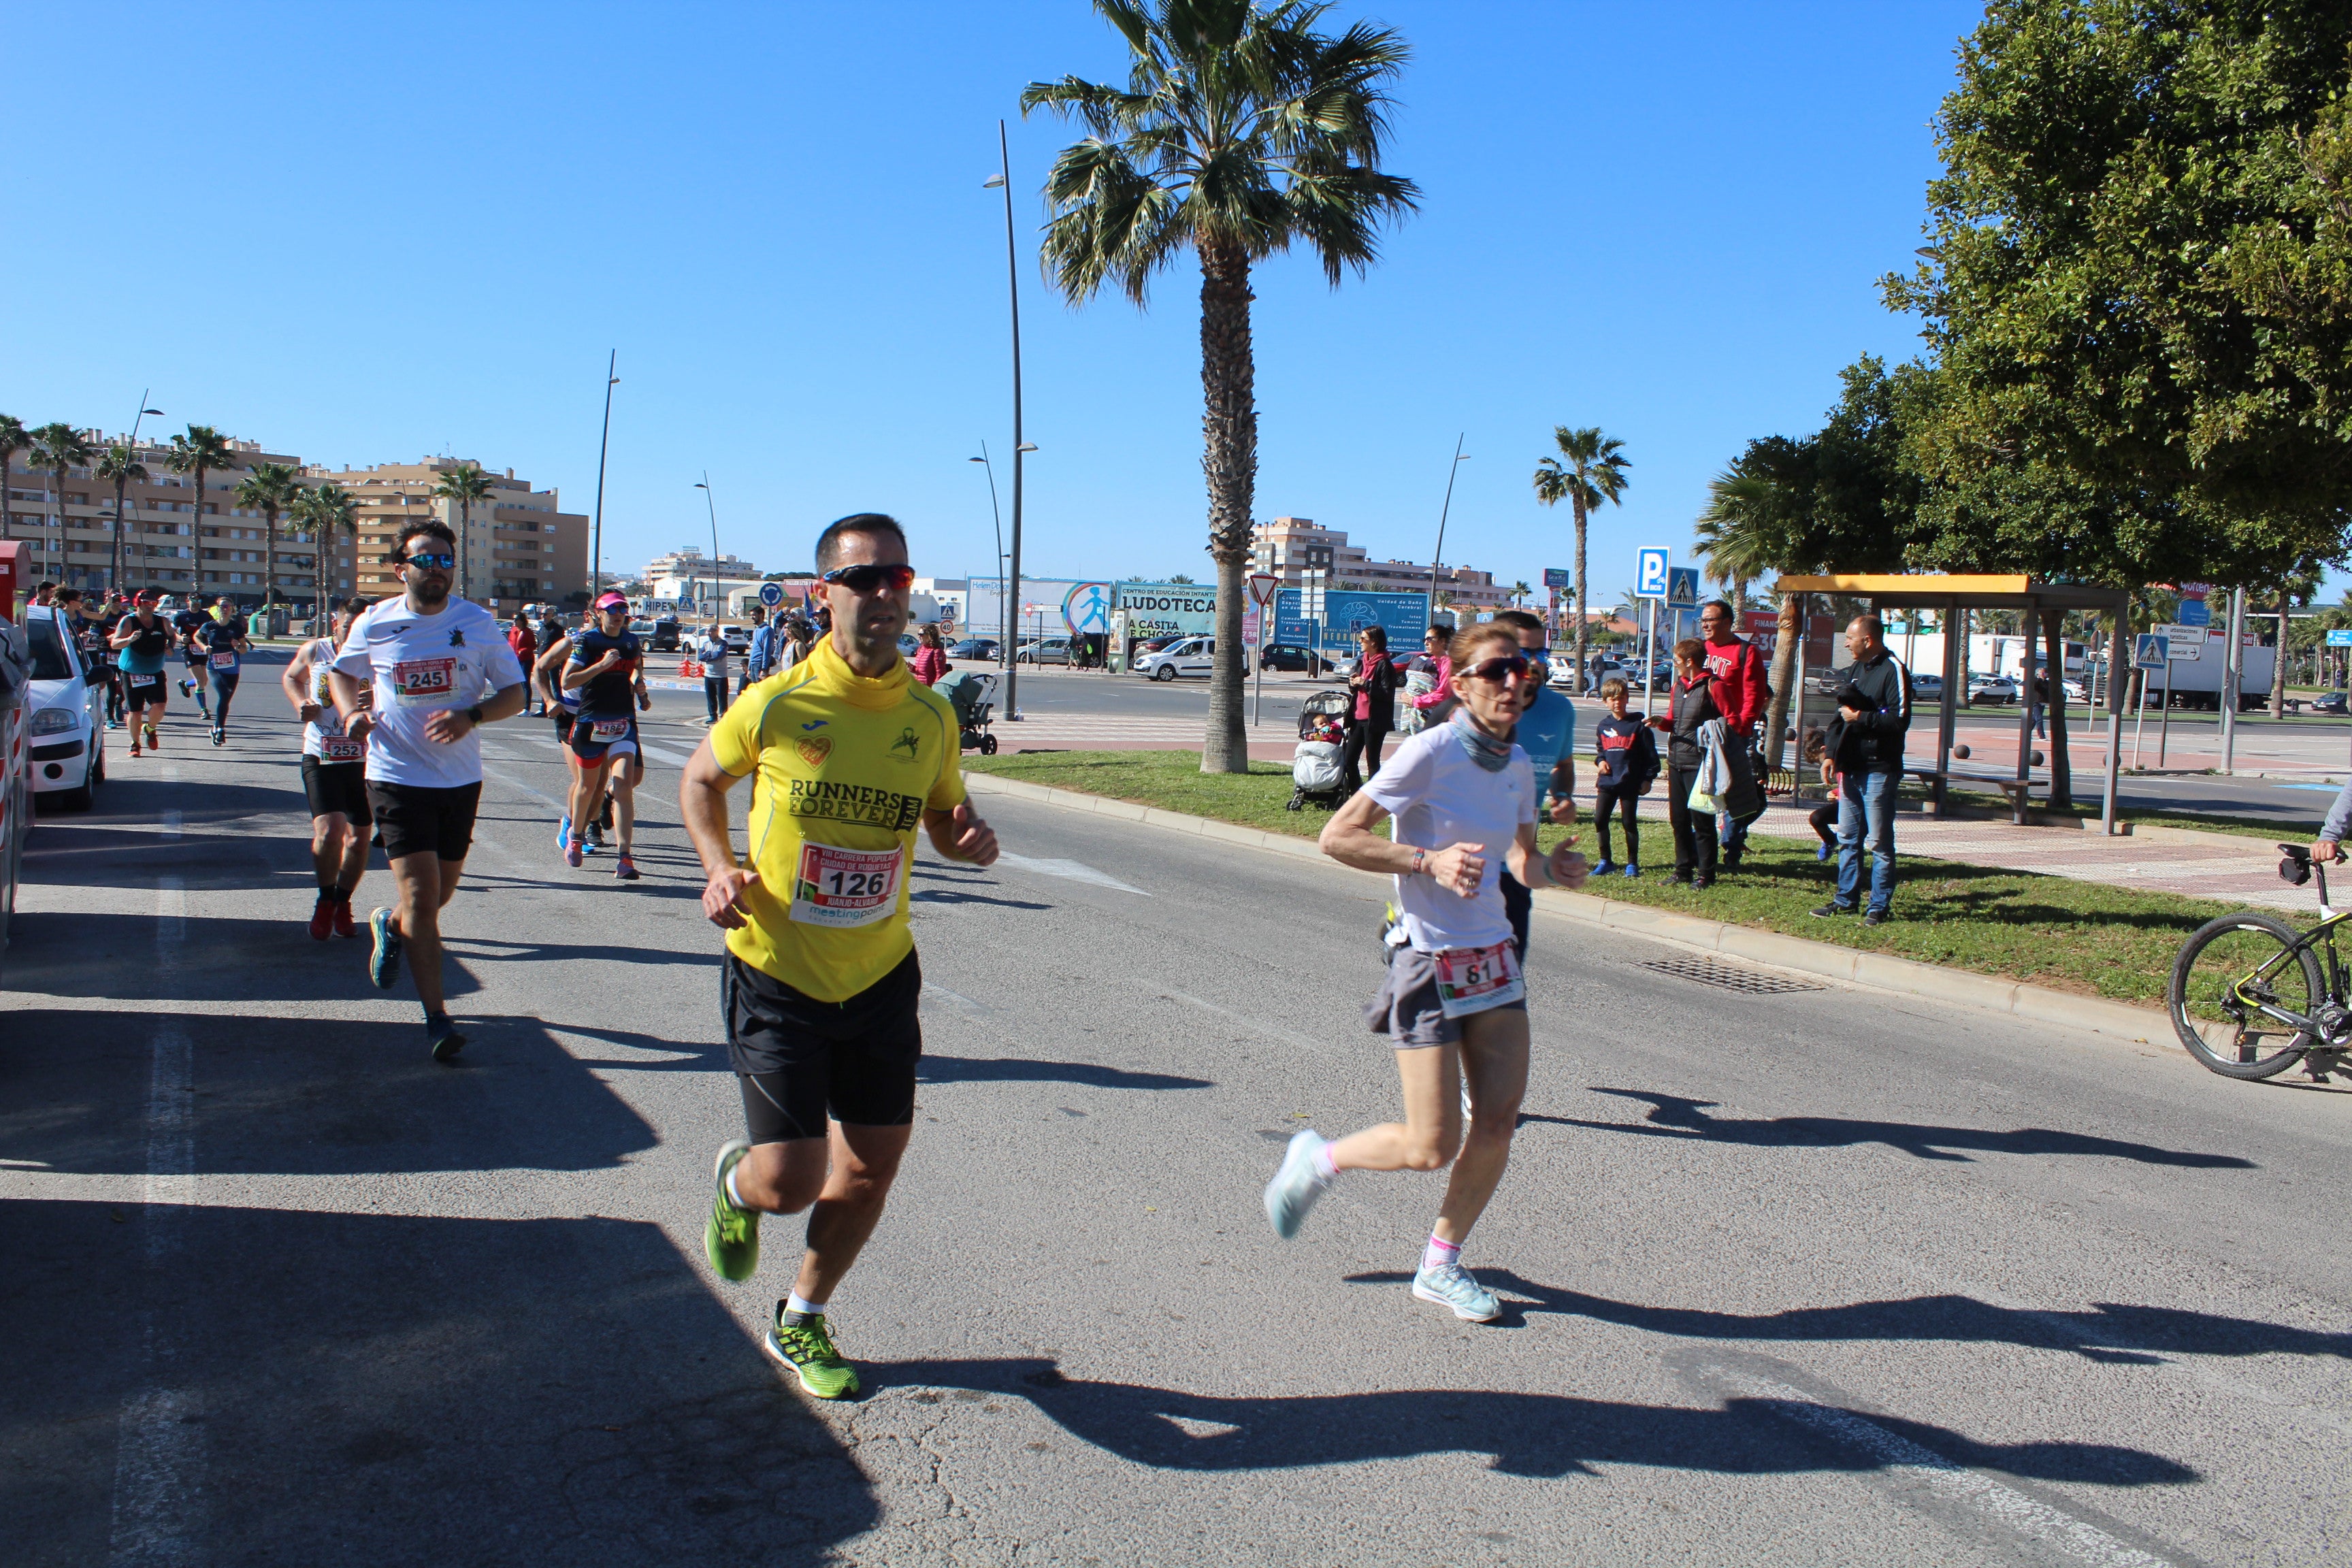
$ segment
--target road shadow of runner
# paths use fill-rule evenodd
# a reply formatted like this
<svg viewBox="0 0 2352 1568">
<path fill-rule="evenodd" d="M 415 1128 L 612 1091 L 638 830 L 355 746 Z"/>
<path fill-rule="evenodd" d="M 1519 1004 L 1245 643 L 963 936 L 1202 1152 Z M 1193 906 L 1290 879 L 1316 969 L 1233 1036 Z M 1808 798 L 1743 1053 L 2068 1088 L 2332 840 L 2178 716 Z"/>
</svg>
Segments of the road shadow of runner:
<svg viewBox="0 0 2352 1568">
<path fill-rule="evenodd" d="M 1655 1092 L 1591 1086 L 1591 1092 L 1646 1103 L 1651 1109 L 1642 1122 L 1629 1123 L 1523 1113 L 1518 1124 L 1545 1123 L 1632 1134 L 1676 1138 L 1767 1148 L 1831 1148 L 1878 1142 L 1924 1160 L 1969 1162 L 1966 1151 L 2031 1155 L 2105 1156 L 2156 1165 L 2215 1169 L 2255 1169 L 2255 1163 L 2240 1156 L 2166 1150 L 2148 1144 L 2055 1130 L 2029 1128 L 2006 1131 L 1827 1117 L 1801 1116 L 1769 1119 L 1718 1119 L 1706 1114 L 1718 1103 Z"/>
<path fill-rule="evenodd" d="M 968 1388 L 1025 1399 L 1074 1436 L 1131 1462 L 1171 1469 L 1232 1471 L 1353 1464 L 1445 1453 L 1488 1456 L 1499 1472 L 1538 1479 L 1597 1473 L 1598 1465 L 1624 1464 L 1747 1475 L 1875 1471 L 1884 1466 L 1854 1449 L 1795 1436 L 1777 1404 L 1735 1399 L 1724 1409 L 1648 1405 L 1547 1394 L 1433 1388 L 1324 1395 L 1221 1397 L 1141 1385 L 1069 1379 L 1050 1359 L 1009 1359 L 865 1363 L 860 1368 L 869 1388 Z M 1873 1414 L 1868 1419 L 1958 1463 L 2031 1479 L 2127 1486 L 2179 1484 L 2200 1479 L 2198 1472 L 2161 1455 L 2116 1446 L 2068 1442 L 1984 1444 L 1939 1426 Z"/>
<path fill-rule="evenodd" d="M 2187 1310 L 2099 1302 L 2082 1311 L 2003 1308 L 1959 1294 L 1899 1299 L 1748 1314 L 1623 1302 L 1528 1280 L 1506 1268 L 1480 1267 L 1475 1271 L 1480 1280 L 1528 1313 L 1578 1316 L 1656 1333 L 1694 1340 L 1991 1343 L 2067 1351 L 2106 1364 L 2161 1364 L 2163 1354 L 2247 1356 L 2278 1353 L 2352 1359 L 2352 1332 L 2315 1330 Z M 1410 1271 L 1370 1271 L 1345 1276 L 1349 1283 L 1392 1285 L 1411 1281 Z"/>
<path fill-rule="evenodd" d="M 919 1061 L 919 1081 L 929 1083 L 972 1082 L 1064 1082 L 1097 1088 L 1158 1090 L 1214 1088 L 1213 1080 L 1161 1073 L 1123 1069 L 1089 1063 L 1010 1058 L 978 1058 L 935 1055 L 926 1052 Z"/>
<path fill-rule="evenodd" d="M 117 1508 L 119 1415 L 163 1382 L 190 1413 L 170 1440 L 181 1495 L 166 1502 L 194 1560 L 224 1563 L 657 1564 L 834 1563 L 833 1547 L 879 1521 L 873 1487 L 829 1427 L 780 1381 L 692 1259 L 653 1225 L 609 1218 L 478 1219 L 194 1206 L 173 1211 L 174 1260 L 166 1277 L 142 1270 L 138 1206 L 126 1226 L 92 1203 L 0 1203 L 22 1289 L 0 1356 L 0 1380 L 11 1392 L 0 1439 L 12 1561 L 107 1561 L 110 1502 Z M 161 1365 L 142 1358 L 143 1302 L 170 1355 Z"/>
</svg>

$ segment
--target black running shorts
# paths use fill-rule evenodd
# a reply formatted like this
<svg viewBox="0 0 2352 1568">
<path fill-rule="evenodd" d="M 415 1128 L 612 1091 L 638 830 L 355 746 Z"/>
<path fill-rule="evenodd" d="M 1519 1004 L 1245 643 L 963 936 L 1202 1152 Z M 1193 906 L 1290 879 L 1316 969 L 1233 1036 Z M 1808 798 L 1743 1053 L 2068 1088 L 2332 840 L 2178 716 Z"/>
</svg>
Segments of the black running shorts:
<svg viewBox="0 0 2352 1568">
<path fill-rule="evenodd" d="M 167 687 L 165 675 L 161 672 L 150 674 L 126 671 L 128 685 L 127 703 L 131 708 L 139 709 L 163 704 L 166 700 Z"/>
<path fill-rule="evenodd" d="M 902 1126 L 912 1122 L 921 1038 L 918 1006 L 922 983 L 917 956 L 911 952 L 897 967 L 865 991 L 839 1004 L 817 1001 L 728 953 L 722 966 L 722 1008 L 732 1065 L 739 1075 L 751 1141 L 755 1144 L 825 1137 L 828 1117 L 848 1125 Z"/>
<path fill-rule="evenodd" d="M 552 719 L 557 738 L 560 744 L 569 745 L 575 716 L 572 710 L 558 707 L 552 710 Z"/>
<path fill-rule="evenodd" d="M 443 861 L 462 862 L 468 853 L 481 785 L 478 782 L 457 787 L 415 786 L 370 780 L 365 790 L 387 858 L 394 860 L 412 854 L 434 853 Z"/>
<path fill-rule="evenodd" d="M 371 826 L 373 817 L 364 774 L 364 761 L 329 763 L 307 753 L 301 760 L 302 776 L 310 816 L 314 818 L 340 813 L 357 826 Z"/>
<path fill-rule="evenodd" d="M 614 757 L 636 754 L 638 748 L 637 728 L 634 717 L 622 721 L 606 720 L 583 715 L 570 726 L 568 743 L 574 756 L 583 763 L 597 763 Z M 596 726 L 600 723 L 610 724 L 615 721 L 625 721 L 628 727 L 624 734 L 607 742 L 598 743 L 593 738 Z"/>
</svg>

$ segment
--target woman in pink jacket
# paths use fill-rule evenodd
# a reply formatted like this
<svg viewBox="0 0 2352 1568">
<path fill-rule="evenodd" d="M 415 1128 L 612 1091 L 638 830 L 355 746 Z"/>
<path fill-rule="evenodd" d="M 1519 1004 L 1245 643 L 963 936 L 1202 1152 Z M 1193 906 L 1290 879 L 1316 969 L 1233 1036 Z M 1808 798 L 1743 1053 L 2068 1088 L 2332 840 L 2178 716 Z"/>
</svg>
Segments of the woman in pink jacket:
<svg viewBox="0 0 2352 1568">
<path fill-rule="evenodd" d="M 934 684 L 951 669 L 937 624 L 929 623 L 922 626 L 919 634 L 919 647 L 910 662 L 911 674 L 928 687 Z"/>
</svg>

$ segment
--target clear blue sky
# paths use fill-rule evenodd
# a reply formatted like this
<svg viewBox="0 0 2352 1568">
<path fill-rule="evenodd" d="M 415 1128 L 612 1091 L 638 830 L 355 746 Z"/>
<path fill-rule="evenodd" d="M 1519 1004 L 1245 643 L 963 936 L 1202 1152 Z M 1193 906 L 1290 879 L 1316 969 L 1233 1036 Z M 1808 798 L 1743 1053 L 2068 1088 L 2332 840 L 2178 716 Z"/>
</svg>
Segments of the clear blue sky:
<svg viewBox="0 0 2352 1568">
<path fill-rule="evenodd" d="M 856 509 L 898 514 L 927 572 L 986 572 L 994 548 L 978 450 L 1009 446 L 1003 206 L 980 183 L 996 165 L 996 118 L 1011 121 L 1032 458 L 1024 570 L 1036 575 L 1212 575 L 1202 545 L 1196 273 L 1187 257 L 1140 313 L 1115 296 L 1073 310 L 1045 291 L 1034 264 L 1043 171 L 1076 131 L 1013 106 L 1030 79 L 1124 75 L 1116 37 L 1077 0 L 1003 5 L 78 5 L 15 14 L 0 122 L 10 221 L 0 256 L 0 411 L 121 429 L 144 385 L 173 427 L 195 420 L 316 461 L 369 463 L 447 451 L 560 487 L 570 510 L 589 510 L 606 350 L 620 352 L 606 506 L 606 560 L 624 568 L 709 534 L 695 479 L 710 470 L 724 547 L 773 568 L 802 565 L 823 521 Z M 1534 502 L 1528 479 L 1555 424 L 1598 424 L 1627 443 L 1633 486 L 1592 536 L 1596 597 L 1629 583 L 1635 546 L 1664 542 L 1682 559 L 1706 481 L 1750 437 L 1815 429 L 1852 358 L 1914 353 L 1915 327 L 1880 306 L 1875 279 L 1910 262 L 1935 158 L 1929 122 L 1979 6 L 1944 0 L 1844 5 L 1441 5 L 1339 6 L 1400 28 L 1412 43 L 1389 166 L 1421 184 L 1423 202 L 1369 277 L 1330 291 L 1304 256 L 1273 259 L 1258 274 L 1259 516 L 1307 515 L 1384 554 L 1427 560 L 1455 434 L 1467 437 L 1445 554 L 1513 581 L 1570 562 L 1570 520 Z"/>
</svg>

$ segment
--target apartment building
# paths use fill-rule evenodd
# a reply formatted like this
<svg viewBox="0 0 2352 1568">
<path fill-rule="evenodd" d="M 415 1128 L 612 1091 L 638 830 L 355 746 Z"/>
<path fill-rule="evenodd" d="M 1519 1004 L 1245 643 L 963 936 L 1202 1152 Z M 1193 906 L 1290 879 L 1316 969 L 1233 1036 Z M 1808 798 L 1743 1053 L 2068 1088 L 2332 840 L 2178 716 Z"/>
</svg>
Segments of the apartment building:
<svg viewBox="0 0 2352 1568">
<path fill-rule="evenodd" d="M 169 441 L 142 438 L 133 450 L 147 477 L 124 486 L 119 531 L 114 485 L 89 468 L 72 468 L 60 483 L 53 471 L 28 467 L 29 453 L 12 454 L 5 474 L 11 534 L 31 543 L 33 577 L 90 589 L 153 587 L 166 594 L 227 597 L 248 607 L 263 602 L 267 521 L 258 510 L 238 507 L 233 493 L 257 463 L 274 462 L 299 467 L 299 458 L 266 451 L 255 442 L 232 441 L 230 466 L 206 472 L 201 498 L 194 490 L 194 475 L 169 471 Z M 277 597 L 301 608 L 319 593 L 319 557 L 309 534 L 288 533 L 282 521 L 277 552 Z M 84 433 L 95 451 L 130 445 L 129 437 L 92 429 Z M 121 545 L 119 581 L 113 574 L 117 538 Z"/>
<path fill-rule="evenodd" d="M 491 494 L 472 504 L 461 592 L 501 616 L 510 616 L 524 604 L 584 598 L 588 583 L 588 517 L 562 511 L 557 490 L 535 490 L 509 468 L 502 475 L 486 469 Z M 431 494 L 444 473 L 476 466 L 471 459 L 427 458 L 413 464 L 384 464 L 348 469 L 307 468 L 305 479 L 341 485 L 358 501 L 357 537 L 342 542 L 337 578 L 350 580 L 344 591 L 372 600 L 404 591 L 388 557 L 396 552 L 404 525 L 425 518 L 438 518 L 458 532 L 461 519 L 457 502 Z"/>
<path fill-rule="evenodd" d="M 1330 588 L 1381 592 L 1430 592 L 1432 583 L 1430 565 L 1398 560 L 1374 561 L 1363 547 L 1349 545 L 1347 532 L 1318 526 L 1308 518 L 1279 517 L 1254 524 L 1252 572 L 1274 574 L 1287 583 L 1299 583 L 1307 574 L 1302 551 L 1311 544 L 1332 550 Z M 1438 567 L 1435 586 L 1440 602 L 1475 608 L 1496 608 L 1510 603 L 1509 590 L 1496 585 L 1492 574 L 1464 565 Z"/>
<path fill-rule="evenodd" d="M 757 565 L 729 552 L 717 556 L 716 563 L 697 546 L 688 545 L 648 562 L 641 576 L 647 596 L 656 600 L 677 601 L 690 597 L 702 604 L 719 597 L 722 592 L 731 595 L 746 585 L 755 588 L 763 578 Z M 714 590 L 714 580 L 721 585 Z"/>
</svg>

